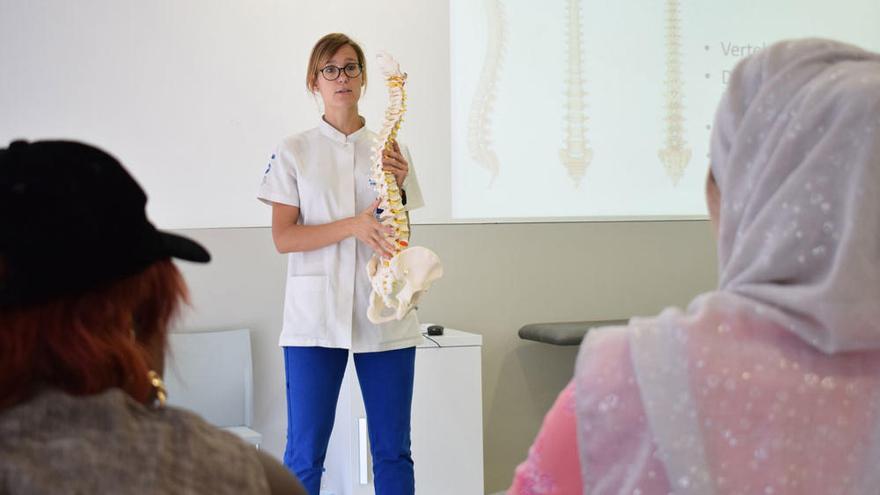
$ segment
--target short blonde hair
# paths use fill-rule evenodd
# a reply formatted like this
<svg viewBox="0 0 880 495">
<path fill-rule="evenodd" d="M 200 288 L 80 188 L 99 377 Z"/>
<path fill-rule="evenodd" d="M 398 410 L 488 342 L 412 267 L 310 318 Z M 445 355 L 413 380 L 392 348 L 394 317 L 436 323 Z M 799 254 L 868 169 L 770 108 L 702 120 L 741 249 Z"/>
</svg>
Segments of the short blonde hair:
<svg viewBox="0 0 880 495">
<path fill-rule="evenodd" d="M 359 44 L 343 33 L 331 33 L 322 37 L 314 46 L 311 52 L 306 77 L 306 85 L 309 92 L 314 92 L 317 86 L 317 77 L 321 67 L 327 61 L 341 48 L 346 45 L 352 46 L 358 58 L 358 62 L 361 66 L 362 86 L 366 87 L 367 80 L 366 67 L 366 62 L 363 51 Z"/>
</svg>

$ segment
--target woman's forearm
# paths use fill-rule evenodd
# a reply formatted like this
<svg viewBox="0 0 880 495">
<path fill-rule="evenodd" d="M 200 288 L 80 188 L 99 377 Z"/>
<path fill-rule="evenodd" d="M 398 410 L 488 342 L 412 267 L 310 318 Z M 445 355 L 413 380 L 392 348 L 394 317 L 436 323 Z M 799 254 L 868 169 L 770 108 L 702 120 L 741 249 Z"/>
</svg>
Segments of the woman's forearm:
<svg viewBox="0 0 880 495">
<path fill-rule="evenodd" d="M 295 223 L 273 228 L 273 239 L 278 253 L 304 252 L 319 249 L 339 242 L 353 235 L 351 225 L 354 218 L 345 218 L 331 223 L 316 225 L 301 225 Z"/>
</svg>

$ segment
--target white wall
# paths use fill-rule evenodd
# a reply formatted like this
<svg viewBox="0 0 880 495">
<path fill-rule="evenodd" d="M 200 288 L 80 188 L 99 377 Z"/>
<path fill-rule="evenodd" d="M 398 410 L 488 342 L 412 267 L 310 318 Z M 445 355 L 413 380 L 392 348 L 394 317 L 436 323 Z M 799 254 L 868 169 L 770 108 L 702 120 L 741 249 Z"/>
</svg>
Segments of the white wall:
<svg viewBox="0 0 880 495">
<path fill-rule="evenodd" d="M 446 326 L 483 334 L 483 391 L 485 476 L 487 494 L 507 488 L 515 465 L 524 459 L 545 412 L 571 376 L 577 348 L 552 346 L 519 340 L 516 331 L 527 322 L 612 319 L 654 314 L 667 305 L 684 305 L 696 294 L 715 285 L 714 249 L 707 221 L 671 222 L 449 225 L 415 226 L 413 242 L 433 248 L 444 262 L 446 273 L 425 298 L 420 310 L 422 320 L 441 322 Z M 206 229 L 180 231 L 206 244 L 215 259 L 207 266 L 180 263 L 193 294 L 193 308 L 177 326 L 185 331 L 246 327 L 253 330 L 255 373 L 255 426 L 265 437 L 264 449 L 279 457 L 284 445 L 286 420 L 282 358 L 276 343 L 281 324 L 283 288 L 286 267 L 284 257 L 275 253 L 268 228 Z"/>
</svg>

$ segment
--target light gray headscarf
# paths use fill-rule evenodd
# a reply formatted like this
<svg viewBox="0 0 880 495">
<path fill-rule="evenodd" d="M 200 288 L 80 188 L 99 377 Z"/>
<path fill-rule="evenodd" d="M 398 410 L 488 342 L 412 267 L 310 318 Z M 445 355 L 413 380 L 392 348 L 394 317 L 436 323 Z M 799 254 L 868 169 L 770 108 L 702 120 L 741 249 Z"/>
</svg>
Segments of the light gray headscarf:
<svg viewBox="0 0 880 495">
<path fill-rule="evenodd" d="M 722 194 L 719 247 L 720 291 L 728 291 L 765 305 L 774 319 L 825 353 L 862 349 L 880 349 L 880 152 L 880 56 L 849 45 L 823 40 L 800 40 L 775 44 L 737 66 L 717 113 L 711 147 L 712 172 Z"/>
</svg>

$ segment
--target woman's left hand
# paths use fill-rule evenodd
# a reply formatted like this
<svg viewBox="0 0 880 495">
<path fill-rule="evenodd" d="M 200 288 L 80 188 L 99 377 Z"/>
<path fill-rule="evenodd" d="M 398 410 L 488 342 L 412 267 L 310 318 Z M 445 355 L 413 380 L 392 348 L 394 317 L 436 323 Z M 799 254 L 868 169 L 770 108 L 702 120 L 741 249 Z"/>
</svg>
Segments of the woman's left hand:
<svg viewBox="0 0 880 495">
<path fill-rule="evenodd" d="M 395 177 L 398 188 L 402 188 L 404 181 L 409 173 L 409 164 L 400 151 L 398 143 L 394 140 L 392 150 L 385 150 L 383 156 L 383 169 L 388 172 L 392 173 Z"/>
</svg>

